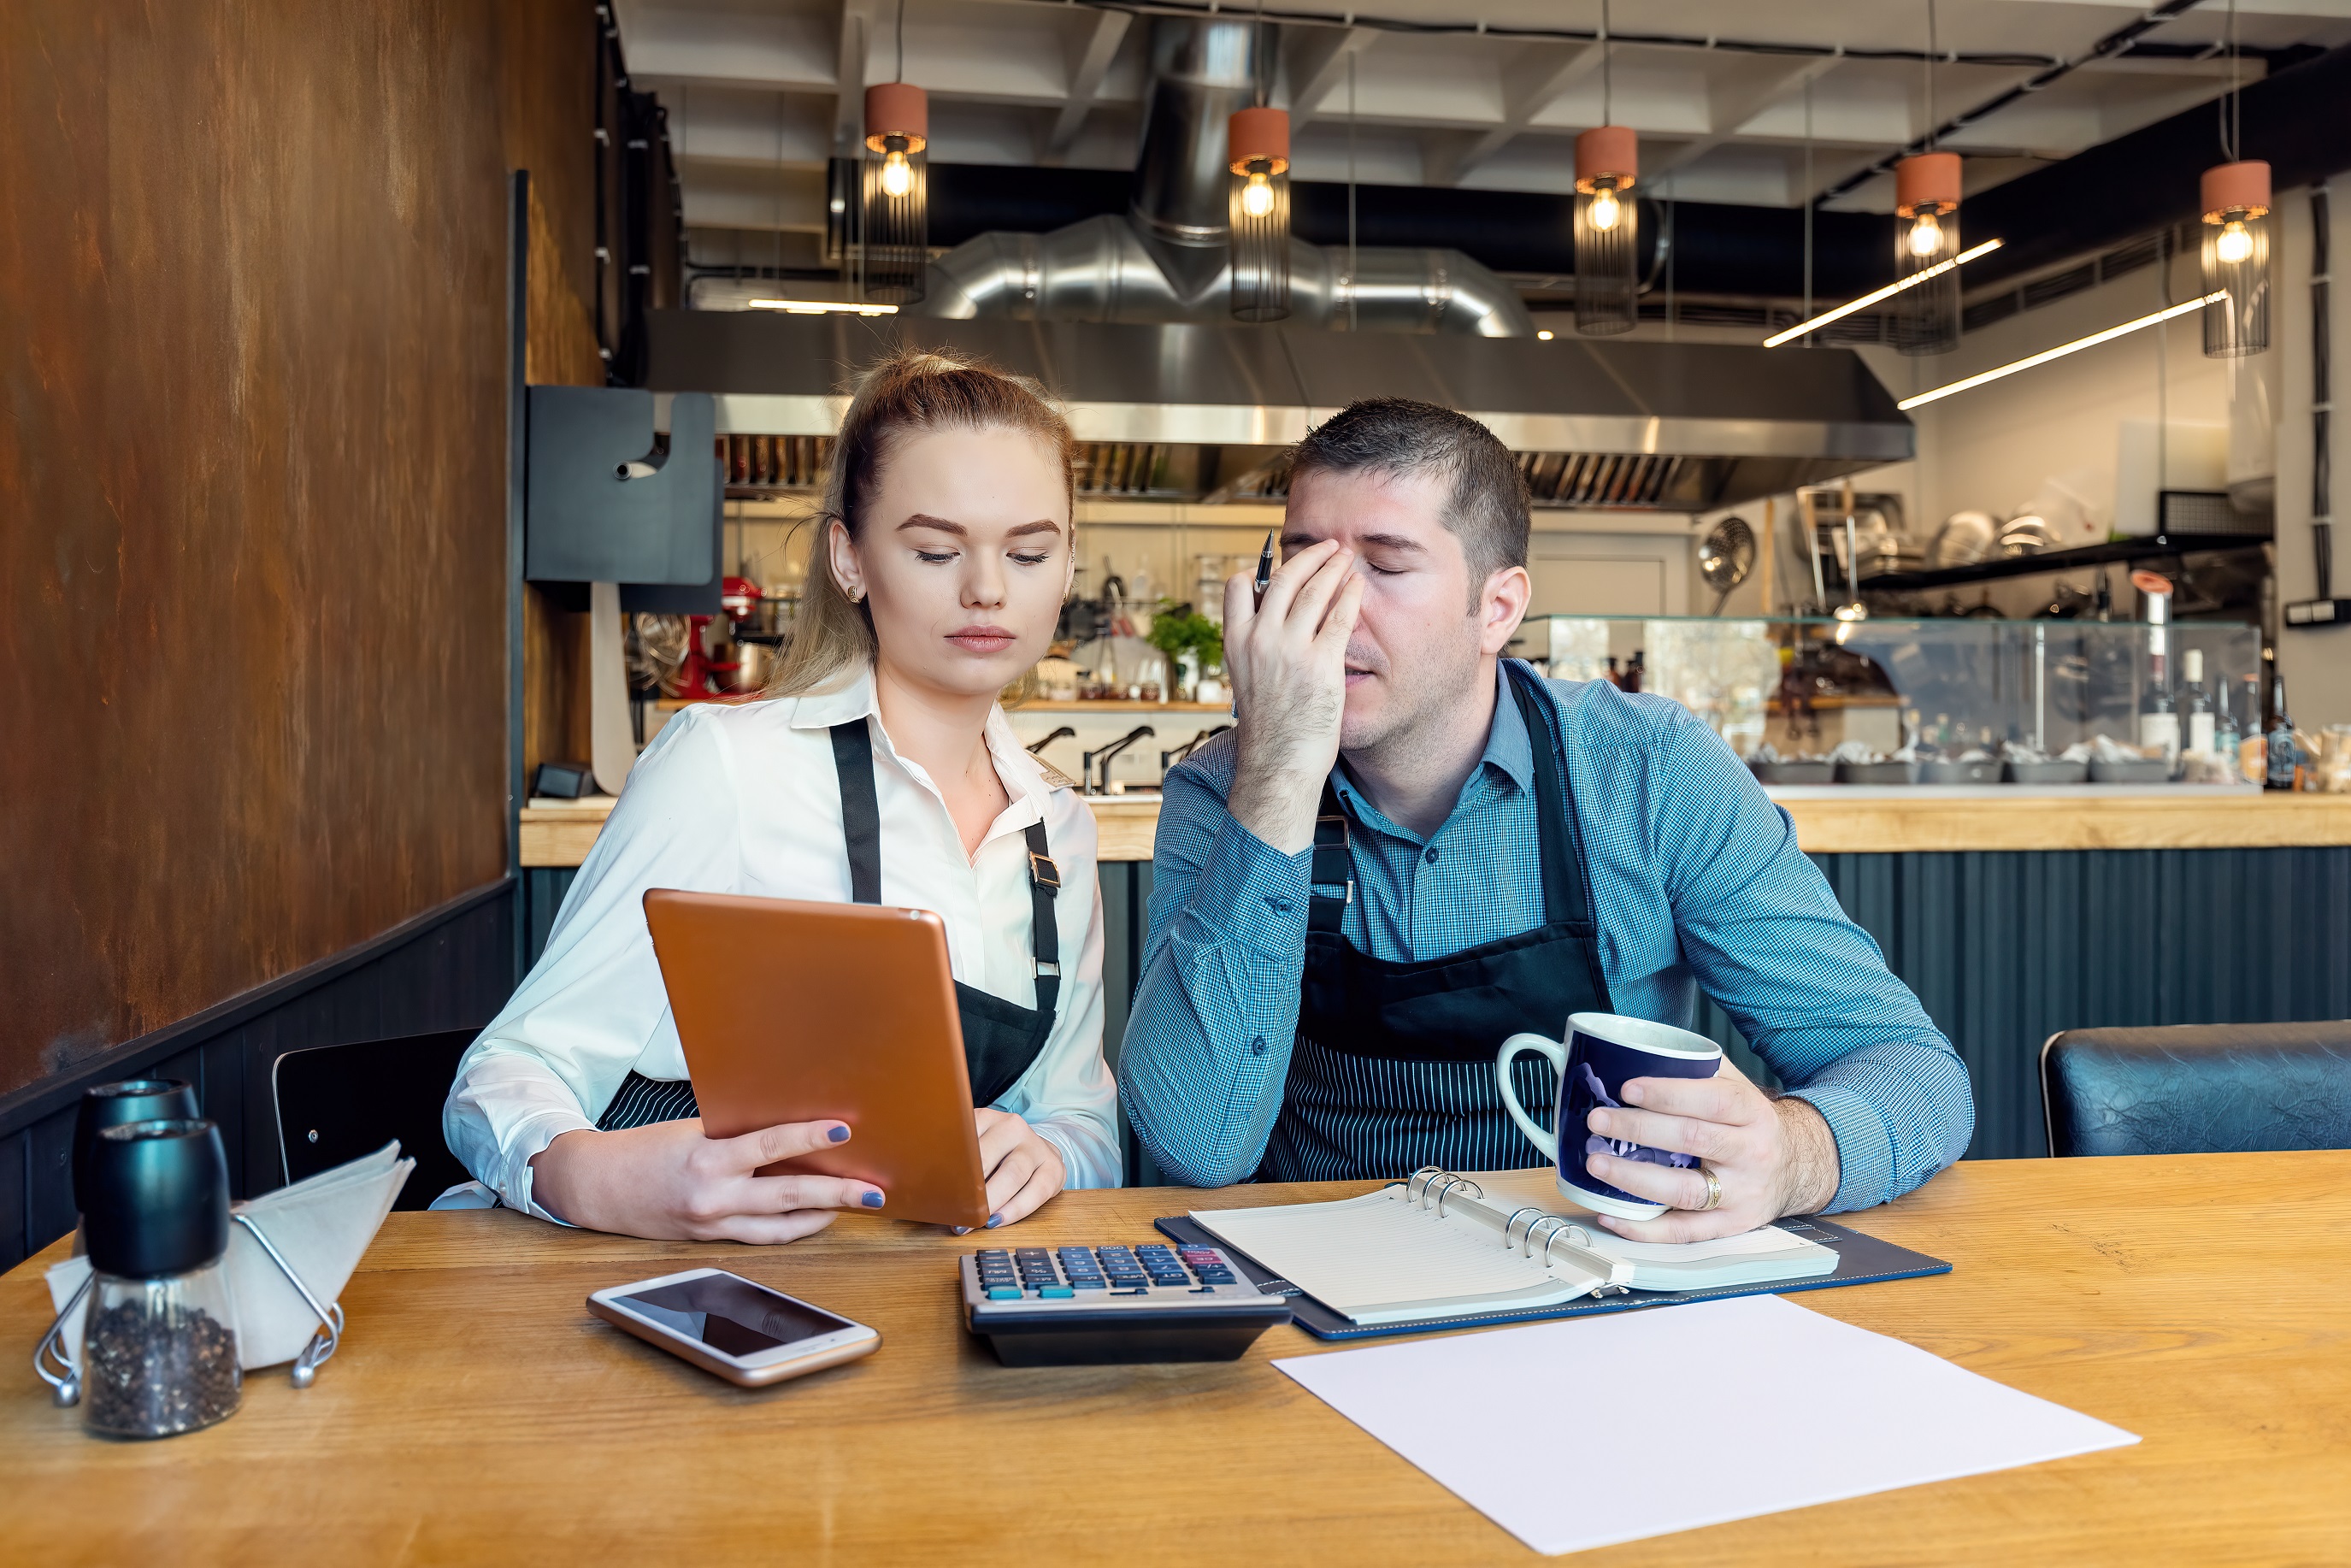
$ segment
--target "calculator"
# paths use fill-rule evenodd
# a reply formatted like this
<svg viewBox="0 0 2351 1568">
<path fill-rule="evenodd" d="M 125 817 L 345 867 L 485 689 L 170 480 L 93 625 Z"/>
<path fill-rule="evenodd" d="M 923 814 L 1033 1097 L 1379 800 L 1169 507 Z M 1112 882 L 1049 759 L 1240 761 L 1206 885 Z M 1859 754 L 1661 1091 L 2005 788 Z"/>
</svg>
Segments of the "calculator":
<svg viewBox="0 0 2351 1568">
<path fill-rule="evenodd" d="M 1265 1329 L 1290 1319 L 1287 1298 L 1263 1292 L 1216 1248 L 1157 1244 L 987 1249 L 966 1254 L 957 1262 L 969 1332 L 989 1339 L 998 1359 L 1007 1365 L 1217 1361 L 1238 1359 Z"/>
</svg>

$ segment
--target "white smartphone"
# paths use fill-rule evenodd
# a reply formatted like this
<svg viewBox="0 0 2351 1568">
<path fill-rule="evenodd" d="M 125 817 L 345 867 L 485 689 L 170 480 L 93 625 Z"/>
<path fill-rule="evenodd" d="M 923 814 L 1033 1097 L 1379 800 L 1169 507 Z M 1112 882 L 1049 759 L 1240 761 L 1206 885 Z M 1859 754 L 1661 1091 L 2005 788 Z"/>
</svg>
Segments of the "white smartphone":
<svg viewBox="0 0 2351 1568">
<path fill-rule="evenodd" d="M 740 1385 L 758 1386 L 792 1378 L 869 1354 L 880 1346 L 881 1337 L 875 1330 L 722 1270 L 704 1267 L 596 1291 L 586 1300 L 590 1312 L 628 1333 Z"/>
</svg>

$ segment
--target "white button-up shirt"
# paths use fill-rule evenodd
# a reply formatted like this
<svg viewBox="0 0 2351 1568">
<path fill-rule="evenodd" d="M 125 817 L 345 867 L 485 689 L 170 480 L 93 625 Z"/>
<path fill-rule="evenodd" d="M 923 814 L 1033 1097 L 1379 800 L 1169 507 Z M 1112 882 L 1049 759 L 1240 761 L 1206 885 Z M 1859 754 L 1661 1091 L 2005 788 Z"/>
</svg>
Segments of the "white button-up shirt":
<svg viewBox="0 0 2351 1568">
<path fill-rule="evenodd" d="M 553 1218 L 532 1202 L 530 1160 L 563 1132 L 591 1128 L 632 1070 L 654 1080 L 689 1076 L 641 903 L 649 887 L 850 903 L 852 897 L 830 727 L 877 714 L 871 672 L 838 692 L 737 706 L 695 705 L 674 716 L 643 755 L 562 904 L 542 956 L 503 1010 L 463 1057 L 444 1113 L 444 1136 L 458 1158 L 510 1207 Z M 1116 1087 L 1102 1055 L 1103 932 L 1094 821 L 1081 798 L 1021 747 L 999 707 L 990 714 L 984 737 L 1011 800 L 968 857 L 941 791 L 922 766 L 897 754 L 876 716 L 872 726 L 881 832 L 882 904 L 930 910 L 942 916 L 954 978 L 1024 1008 L 1035 1006 L 1031 894 L 1025 828 L 1041 820 L 1063 883 L 1055 904 L 1063 969 L 1057 1015 L 1041 1054 L 996 1105 L 1023 1117 L 1061 1154 L 1071 1187 L 1117 1186 Z M 789 997 L 778 996 L 778 1018 L 789 1017 Z"/>
</svg>

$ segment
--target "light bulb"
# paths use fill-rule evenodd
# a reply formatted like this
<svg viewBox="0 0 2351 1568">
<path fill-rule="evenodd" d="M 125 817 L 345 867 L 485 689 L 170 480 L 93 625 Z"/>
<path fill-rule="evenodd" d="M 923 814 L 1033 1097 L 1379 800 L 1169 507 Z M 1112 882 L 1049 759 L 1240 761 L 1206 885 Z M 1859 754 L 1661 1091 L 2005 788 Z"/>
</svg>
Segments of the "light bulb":
<svg viewBox="0 0 2351 1568">
<path fill-rule="evenodd" d="M 1614 229 L 1621 217 L 1621 204 L 1614 190 L 1604 186 L 1594 193 L 1587 214 L 1590 225 L 1594 231 L 1606 232 Z"/>
<path fill-rule="evenodd" d="M 1922 209 L 1917 215 L 1907 235 L 1907 248 L 1914 257 L 1925 258 L 1933 256 L 1943 245 L 1943 235 L 1935 213 Z"/>
<path fill-rule="evenodd" d="M 2235 264 L 2244 262 L 2252 253 L 2252 239 L 2243 222 L 2232 219 L 2226 224 L 2215 243 L 2215 256 L 2221 263 Z"/>
<path fill-rule="evenodd" d="M 1262 172 L 1253 172 L 1249 175 L 1242 193 L 1241 206 L 1245 214 L 1251 217 L 1264 217 L 1271 212 L 1273 205 L 1273 193 L 1268 176 Z"/>
<path fill-rule="evenodd" d="M 912 168 L 906 153 L 893 149 L 884 158 L 880 175 L 880 186 L 887 195 L 893 198 L 904 197 L 909 193 L 912 183 Z"/>
</svg>

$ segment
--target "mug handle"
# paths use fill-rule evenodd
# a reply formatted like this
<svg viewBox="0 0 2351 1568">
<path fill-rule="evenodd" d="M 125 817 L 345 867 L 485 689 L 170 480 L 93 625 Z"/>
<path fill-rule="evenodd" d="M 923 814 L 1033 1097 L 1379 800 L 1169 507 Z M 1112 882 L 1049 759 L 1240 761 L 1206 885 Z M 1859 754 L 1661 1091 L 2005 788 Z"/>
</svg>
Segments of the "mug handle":
<svg viewBox="0 0 2351 1568">
<path fill-rule="evenodd" d="M 1548 1059 L 1556 1073 L 1563 1076 L 1567 1051 L 1564 1044 L 1536 1034 L 1522 1031 L 1505 1040 L 1498 1053 L 1495 1069 L 1499 1087 L 1505 1108 L 1519 1126 L 1545 1155 L 1556 1162 L 1558 1154 L 1555 1134 L 1536 1123 L 1518 1101 L 1512 1083 L 1510 1069 L 1516 1056 L 1524 1051 L 1538 1051 Z"/>
</svg>

